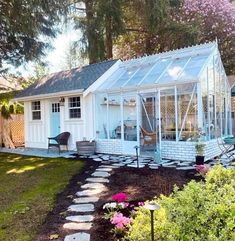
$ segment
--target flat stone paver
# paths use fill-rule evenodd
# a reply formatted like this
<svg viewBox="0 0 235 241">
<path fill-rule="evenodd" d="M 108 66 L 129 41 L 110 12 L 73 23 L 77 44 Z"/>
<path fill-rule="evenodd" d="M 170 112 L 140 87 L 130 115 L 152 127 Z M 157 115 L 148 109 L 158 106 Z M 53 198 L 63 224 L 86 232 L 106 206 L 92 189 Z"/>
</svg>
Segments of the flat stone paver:
<svg viewBox="0 0 235 241">
<path fill-rule="evenodd" d="M 105 189 L 105 185 L 100 183 L 88 183 L 81 186 L 82 189 L 100 189 L 104 190 Z"/>
<path fill-rule="evenodd" d="M 93 212 L 94 210 L 94 205 L 89 203 L 87 204 L 77 204 L 71 205 L 68 207 L 68 211 L 75 212 Z"/>
<path fill-rule="evenodd" d="M 113 163 L 115 164 L 111 164 L 116 167 L 121 167 L 125 165 L 124 163 Z"/>
<path fill-rule="evenodd" d="M 86 180 L 87 182 L 102 183 L 109 183 L 109 180 L 105 178 L 97 178 L 93 177 L 91 178 L 87 178 Z"/>
<path fill-rule="evenodd" d="M 76 195 L 79 196 L 91 196 L 99 194 L 103 191 L 105 190 L 101 189 L 88 189 L 86 190 L 77 192 Z"/>
<path fill-rule="evenodd" d="M 81 197 L 73 199 L 73 202 L 78 204 L 83 203 L 94 203 L 98 201 L 99 199 L 100 198 L 93 196 L 95 197 Z"/>
<path fill-rule="evenodd" d="M 104 168 L 100 167 L 102 168 L 97 168 L 96 171 L 107 172 L 113 171 L 112 170 L 112 168 Z"/>
<path fill-rule="evenodd" d="M 92 226 L 92 223 L 83 223 L 71 222 L 69 223 L 65 223 L 63 226 L 64 229 L 77 230 L 90 230 Z"/>
<path fill-rule="evenodd" d="M 186 166 L 184 167 L 178 167 L 175 169 L 180 170 L 195 170 L 195 167 L 189 166 L 188 167 Z"/>
<path fill-rule="evenodd" d="M 129 164 L 126 166 L 131 167 L 138 168 L 137 164 Z M 146 165 L 141 164 L 139 164 L 139 168 L 142 168 Z"/>
<path fill-rule="evenodd" d="M 66 217 L 66 220 L 73 222 L 83 223 L 84 222 L 89 222 L 93 221 L 94 217 L 93 215 L 76 215 L 74 216 L 70 216 Z"/>
<path fill-rule="evenodd" d="M 91 176 L 98 177 L 108 177 L 111 175 L 107 172 L 103 172 L 95 171 L 95 172 L 91 174 Z"/>
<path fill-rule="evenodd" d="M 103 160 L 100 158 L 95 158 L 92 160 L 100 162 L 101 161 Z"/>
<path fill-rule="evenodd" d="M 113 168 L 111 169 L 115 168 L 119 168 L 118 167 L 111 165 L 113 164 L 107 165 L 103 164 L 98 167 L 100 168 Z"/>
<path fill-rule="evenodd" d="M 70 234 L 72 235 L 67 235 L 64 240 L 65 241 L 90 241 L 90 234 L 83 232 L 78 232 L 80 233 Z"/>
</svg>

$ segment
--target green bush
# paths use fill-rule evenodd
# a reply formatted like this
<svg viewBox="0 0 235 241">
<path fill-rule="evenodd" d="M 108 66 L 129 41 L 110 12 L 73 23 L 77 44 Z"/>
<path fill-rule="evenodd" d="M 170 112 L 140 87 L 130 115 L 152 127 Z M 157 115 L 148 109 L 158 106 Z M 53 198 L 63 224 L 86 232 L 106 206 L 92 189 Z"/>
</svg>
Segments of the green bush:
<svg viewBox="0 0 235 241">
<path fill-rule="evenodd" d="M 155 200 L 161 206 L 161 210 L 155 211 L 154 216 L 155 240 L 172 241 L 181 240 L 186 241 L 190 240 L 199 241 L 224 241 L 235 240 L 235 169 L 224 169 L 221 165 L 217 165 L 210 170 L 206 176 L 205 181 L 198 182 L 192 181 L 185 186 L 182 191 L 175 188 L 171 196 L 167 197 L 162 195 L 160 198 Z M 150 241 L 150 212 L 141 207 L 136 213 L 130 228 L 127 238 L 132 241 Z"/>
</svg>

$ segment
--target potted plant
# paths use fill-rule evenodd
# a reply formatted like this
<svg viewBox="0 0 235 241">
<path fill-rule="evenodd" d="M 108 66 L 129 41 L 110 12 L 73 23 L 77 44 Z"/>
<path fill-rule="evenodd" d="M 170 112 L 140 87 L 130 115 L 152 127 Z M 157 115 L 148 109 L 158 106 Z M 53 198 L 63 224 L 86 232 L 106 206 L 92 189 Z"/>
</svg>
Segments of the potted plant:
<svg viewBox="0 0 235 241">
<path fill-rule="evenodd" d="M 195 156 L 196 161 L 196 165 L 203 165 L 204 163 L 204 150 L 205 144 L 203 143 L 198 142 L 198 144 L 197 142 L 195 146 L 196 154 L 196 158 Z"/>
</svg>

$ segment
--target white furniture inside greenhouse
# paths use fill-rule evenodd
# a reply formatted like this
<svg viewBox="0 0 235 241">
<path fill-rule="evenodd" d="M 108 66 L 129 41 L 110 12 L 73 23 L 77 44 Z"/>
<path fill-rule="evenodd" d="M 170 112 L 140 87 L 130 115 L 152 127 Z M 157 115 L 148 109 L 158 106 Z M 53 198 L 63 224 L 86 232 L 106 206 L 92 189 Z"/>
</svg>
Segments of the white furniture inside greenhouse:
<svg viewBox="0 0 235 241">
<path fill-rule="evenodd" d="M 119 68 L 95 90 L 95 127 L 98 146 L 104 152 L 120 154 L 135 154 L 135 146 L 139 146 L 140 155 L 152 156 L 159 152 L 162 158 L 193 161 L 195 154 L 195 141 L 205 142 L 205 155 L 207 160 L 219 154 L 219 149 L 216 143 L 216 138 L 220 136 L 226 136 L 231 134 L 230 97 L 230 90 L 216 41 L 204 44 L 145 57 L 120 62 Z"/>
</svg>

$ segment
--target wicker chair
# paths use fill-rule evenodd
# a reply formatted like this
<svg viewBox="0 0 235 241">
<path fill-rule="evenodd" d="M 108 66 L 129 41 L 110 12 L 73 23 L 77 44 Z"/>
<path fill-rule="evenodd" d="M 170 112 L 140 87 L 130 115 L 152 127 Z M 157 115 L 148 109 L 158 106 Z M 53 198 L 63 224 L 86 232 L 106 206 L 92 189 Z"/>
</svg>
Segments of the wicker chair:
<svg viewBox="0 0 235 241">
<path fill-rule="evenodd" d="M 59 155 L 61 151 L 60 146 L 62 145 L 66 146 L 68 152 L 68 140 L 70 136 L 70 133 L 68 132 L 64 132 L 60 134 L 55 137 L 48 137 L 48 153 L 51 146 L 52 147 L 57 147 L 59 150 Z M 51 141 L 55 141 L 57 143 L 51 143 Z"/>
<path fill-rule="evenodd" d="M 144 128 L 140 127 L 143 138 L 143 146 L 148 145 L 154 145 L 156 144 L 157 138 L 156 132 L 152 132 L 152 133 L 146 131 Z"/>
</svg>

